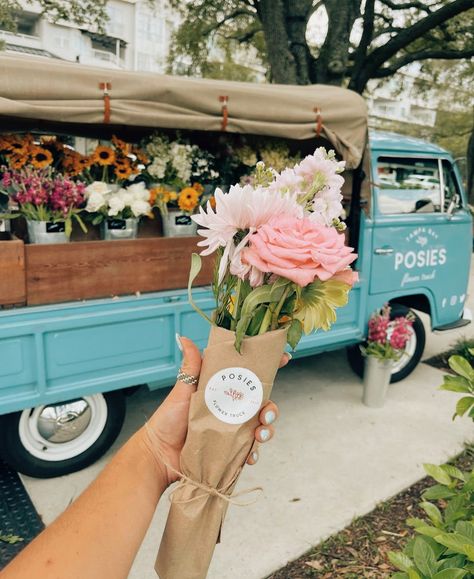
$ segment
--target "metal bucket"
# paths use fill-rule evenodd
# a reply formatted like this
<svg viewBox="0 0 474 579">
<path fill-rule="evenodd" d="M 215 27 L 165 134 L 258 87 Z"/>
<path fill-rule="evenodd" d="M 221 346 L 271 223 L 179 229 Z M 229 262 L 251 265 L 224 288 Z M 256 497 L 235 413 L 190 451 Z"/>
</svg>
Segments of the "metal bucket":
<svg viewBox="0 0 474 579">
<path fill-rule="evenodd" d="M 138 218 L 118 219 L 108 218 L 102 222 L 101 231 L 102 240 L 110 240 L 133 239 L 137 238 L 138 224 Z"/>
<path fill-rule="evenodd" d="M 70 241 L 65 232 L 65 222 L 60 222 L 54 223 L 52 222 L 27 220 L 27 224 L 29 241 L 32 244 L 53 244 L 66 243 Z"/>
<path fill-rule="evenodd" d="M 372 356 L 367 356 L 365 360 L 365 366 L 363 386 L 363 402 L 366 406 L 374 408 L 379 408 L 383 407 L 386 399 L 392 371 L 393 360 L 382 360 Z"/>
<path fill-rule="evenodd" d="M 166 214 L 162 215 L 163 231 L 165 237 L 193 236 L 196 235 L 197 225 L 191 218 L 191 216 L 185 213 L 176 211 L 170 211 Z"/>
</svg>

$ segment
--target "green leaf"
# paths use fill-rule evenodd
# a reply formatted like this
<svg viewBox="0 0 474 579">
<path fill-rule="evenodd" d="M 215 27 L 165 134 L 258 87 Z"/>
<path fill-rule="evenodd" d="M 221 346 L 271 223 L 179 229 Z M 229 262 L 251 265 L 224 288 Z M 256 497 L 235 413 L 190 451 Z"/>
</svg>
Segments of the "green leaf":
<svg viewBox="0 0 474 579">
<path fill-rule="evenodd" d="M 474 543 L 474 524 L 473 522 L 465 521 L 458 521 L 455 528 L 456 532 L 461 535 L 468 538 L 469 539 Z"/>
<path fill-rule="evenodd" d="M 472 387 L 470 381 L 461 376 L 452 376 L 448 375 L 444 377 L 444 383 L 440 387 L 441 391 L 442 390 L 450 391 L 458 393 L 468 393 L 472 391 Z"/>
<path fill-rule="evenodd" d="M 67 238 L 70 238 L 72 231 L 72 222 L 70 218 L 66 218 L 64 224 L 65 222 L 65 234 Z"/>
<path fill-rule="evenodd" d="M 470 381 L 474 380 L 474 370 L 466 359 L 458 355 L 454 355 L 449 358 L 448 363 L 451 369 L 458 374 Z"/>
<path fill-rule="evenodd" d="M 464 546 L 465 552 L 470 561 L 474 562 L 474 545 L 466 544 Z"/>
<path fill-rule="evenodd" d="M 432 522 L 436 526 L 440 526 L 443 522 L 443 518 L 441 513 L 439 509 L 433 504 L 426 501 L 420 502 L 420 507 L 425 511 Z"/>
<path fill-rule="evenodd" d="M 466 514 L 465 506 L 466 502 L 466 498 L 462 495 L 458 495 L 450 500 L 444 512 L 444 516 L 445 520 L 448 525 L 453 524 L 457 519 L 465 518 Z"/>
<path fill-rule="evenodd" d="M 464 554 L 459 554 L 446 558 L 439 562 L 438 566 L 440 571 L 445 569 L 460 568 L 465 568 L 465 564 L 466 558 Z"/>
<path fill-rule="evenodd" d="M 407 573 L 403 572 L 397 572 L 393 574 L 391 579 L 409 579 L 409 575 Z"/>
<path fill-rule="evenodd" d="M 421 579 L 421 578 L 417 571 L 413 568 L 412 568 L 408 570 L 408 573 L 409 579 Z"/>
<path fill-rule="evenodd" d="M 454 478 L 456 478 L 462 481 L 465 481 L 465 476 L 463 472 L 459 469 L 452 465 L 446 464 L 441 466 L 442 469 L 450 476 Z"/>
<path fill-rule="evenodd" d="M 426 540 L 422 537 L 418 537 L 415 541 L 413 552 L 413 556 L 416 567 L 425 575 L 431 577 L 436 571 L 436 557 L 433 550 Z"/>
<path fill-rule="evenodd" d="M 466 547 L 470 546 L 466 543 L 470 540 L 457 533 L 442 533 L 434 537 L 437 542 L 445 546 L 449 549 L 456 553 L 461 553 L 467 555 Z"/>
<path fill-rule="evenodd" d="M 444 485 L 437 484 L 427 489 L 427 490 L 422 493 L 422 497 L 427 500 L 434 500 L 445 499 L 450 498 L 456 495 L 456 493 Z"/>
<path fill-rule="evenodd" d="M 423 535 L 434 538 L 436 541 L 436 537 L 439 536 L 439 532 L 440 532 L 439 528 L 438 528 L 425 524 L 426 525 L 416 527 L 416 532 L 422 535 Z"/>
<path fill-rule="evenodd" d="M 439 572 L 432 576 L 432 579 L 461 579 L 467 574 L 467 570 L 451 568 L 450 569 L 446 569 Z"/>
<path fill-rule="evenodd" d="M 450 477 L 440 466 L 432 464 L 423 464 L 426 473 L 439 483 L 446 485 L 451 485 L 452 481 Z"/>
<path fill-rule="evenodd" d="M 267 309 L 264 305 L 260 305 L 254 312 L 246 333 L 247 335 L 252 336 L 257 335 Z"/>
<path fill-rule="evenodd" d="M 100 214 L 97 214 L 92 220 L 92 224 L 94 225 L 98 225 L 104 221 L 104 216 Z"/>
<path fill-rule="evenodd" d="M 201 258 L 197 253 L 193 253 L 191 257 L 191 264 L 188 282 L 188 299 L 190 304 L 196 312 L 209 322 L 212 326 L 213 324 L 212 320 L 195 304 L 192 295 L 192 285 L 194 281 L 198 275 L 202 267 L 202 262 Z"/>
<path fill-rule="evenodd" d="M 294 351 L 302 336 L 303 331 L 303 327 L 301 321 L 297 319 L 293 319 L 289 328 L 287 338 L 288 343 Z"/>
<path fill-rule="evenodd" d="M 265 285 L 255 288 L 245 299 L 242 305 L 240 316 L 236 328 L 236 333 L 235 348 L 240 352 L 242 342 L 248 327 L 257 307 L 264 303 L 278 302 L 284 293 L 286 286 L 280 284 L 278 288 L 274 288 L 273 286 Z"/>
<path fill-rule="evenodd" d="M 409 570 L 414 568 L 414 564 L 410 558 L 402 552 L 398 552 L 390 551 L 388 553 L 388 557 L 392 564 L 397 568 L 408 573 Z"/>
<path fill-rule="evenodd" d="M 474 404 L 474 396 L 469 396 L 461 398 L 457 403 L 456 406 L 456 414 L 460 416 L 463 416 Z"/>
<path fill-rule="evenodd" d="M 79 213 L 74 213 L 73 216 L 77 222 L 84 233 L 87 233 L 88 231 L 86 226 Z"/>
</svg>

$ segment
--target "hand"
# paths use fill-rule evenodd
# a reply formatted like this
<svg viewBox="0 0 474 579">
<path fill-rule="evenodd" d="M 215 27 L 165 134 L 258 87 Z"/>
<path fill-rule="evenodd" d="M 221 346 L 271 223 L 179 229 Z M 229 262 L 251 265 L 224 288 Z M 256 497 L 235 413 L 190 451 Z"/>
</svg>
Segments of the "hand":
<svg viewBox="0 0 474 579">
<path fill-rule="evenodd" d="M 180 466 L 180 455 L 186 439 L 188 422 L 188 418 L 191 395 L 195 392 L 197 387 L 178 381 L 149 421 L 149 426 L 154 434 L 151 444 L 159 446 L 159 451 L 174 469 L 179 470 Z M 200 351 L 191 339 L 179 337 L 183 353 L 183 359 L 181 367 L 184 372 L 195 377 L 199 377 L 202 361 Z M 259 416 L 260 424 L 255 431 L 255 439 L 259 442 L 266 442 L 271 439 L 274 433 L 274 428 L 272 424 L 278 416 L 278 407 L 272 402 L 268 402 L 261 410 Z M 178 475 L 165 466 L 164 474 L 165 480 L 168 485 L 179 479 Z M 254 450 L 247 461 L 248 464 L 254 464 L 258 459 L 258 453 Z M 283 354 L 280 364 L 280 368 L 286 365 L 291 357 L 287 354 Z"/>
</svg>

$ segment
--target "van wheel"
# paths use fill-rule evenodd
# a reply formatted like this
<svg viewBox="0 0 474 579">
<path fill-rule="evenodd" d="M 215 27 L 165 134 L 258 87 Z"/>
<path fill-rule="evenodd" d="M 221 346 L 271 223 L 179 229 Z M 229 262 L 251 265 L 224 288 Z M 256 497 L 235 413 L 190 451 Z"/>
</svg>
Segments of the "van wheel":
<svg viewBox="0 0 474 579">
<path fill-rule="evenodd" d="M 11 467 L 24 474 L 39 478 L 49 478 L 72 473 L 92 464 L 108 450 L 119 434 L 125 417 L 125 400 L 122 392 L 116 391 L 103 394 L 95 394 L 55 404 L 44 405 L 0 417 L 0 452 L 3 458 Z"/>
<path fill-rule="evenodd" d="M 418 364 L 423 354 L 426 339 L 425 330 L 422 321 L 416 313 L 405 306 L 396 303 L 391 305 L 391 319 L 402 316 L 406 316 L 410 312 L 414 318 L 412 335 L 408 341 L 404 353 L 401 358 L 394 363 L 391 378 L 391 384 L 402 380 L 410 374 Z M 361 353 L 359 345 L 355 345 L 347 348 L 347 355 L 350 366 L 355 373 L 362 378 L 364 371 L 364 358 Z"/>
</svg>

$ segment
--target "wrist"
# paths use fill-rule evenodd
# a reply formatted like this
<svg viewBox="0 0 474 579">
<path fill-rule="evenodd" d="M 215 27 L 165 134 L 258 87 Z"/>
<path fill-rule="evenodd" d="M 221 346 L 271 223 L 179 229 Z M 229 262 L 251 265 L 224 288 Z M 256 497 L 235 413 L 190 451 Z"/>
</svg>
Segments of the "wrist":
<svg viewBox="0 0 474 579">
<path fill-rule="evenodd" d="M 150 481 L 157 489 L 160 496 L 166 489 L 169 485 L 168 474 L 166 467 L 155 450 L 146 426 L 138 430 L 132 438 L 137 446 L 141 461 L 144 466 L 143 472 L 149 473 L 150 477 Z"/>
</svg>

